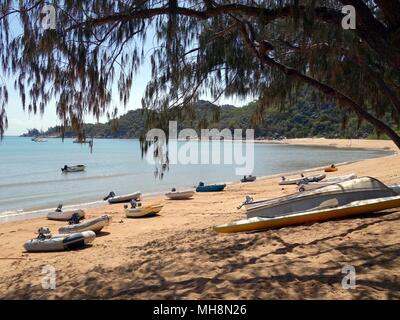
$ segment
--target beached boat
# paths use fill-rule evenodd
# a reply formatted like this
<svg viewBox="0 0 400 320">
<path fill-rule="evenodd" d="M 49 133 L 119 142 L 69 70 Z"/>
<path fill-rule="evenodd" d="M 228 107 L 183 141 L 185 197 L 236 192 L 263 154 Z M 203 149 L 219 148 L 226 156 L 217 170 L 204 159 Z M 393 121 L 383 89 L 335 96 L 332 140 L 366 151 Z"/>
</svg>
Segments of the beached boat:
<svg viewBox="0 0 400 320">
<path fill-rule="evenodd" d="M 144 206 L 141 206 L 139 203 L 138 206 L 134 208 L 125 208 L 126 217 L 129 218 L 136 218 L 147 217 L 155 215 L 159 213 L 163 207 L 163 205 L 159 203 L 155 204 L 152 204 Z"/>
<path fill-rule="evenodd" d="M 262 230 L 302 224 L 306 223 L 319 222 L 334 219 L 348 217 L 356 215 L 372 213 L 394 208 L 400 207 L 400 196 L 395 196 L 391 197 L 387 197 L 364 200 L 358 201 L 354 201 L 344 205 L 319 209 L 317 208 L 313 210 L 268 218 L 264 217 L 254 217 L 214 227 L 214 231 L 225 233 Z"/>
<path fill-rule="evenodd" d="M 240 180 L 242 183 L 247 182 L 254 182 L 256 180 L 256 176 L 248 175 L 250 176 L 243 176 L 245 177 Z"/>
<path fill-rule="evenodd" d="M 309 176 L 307 177 L 302 174 L 299 178 L 288 179 L 284 176 L 282 176 L 282 179 L 279 183 L 279 185 L 293 185 L 301 183 L 301 181 L 316 182 L 320 181 L 326 178 L 326 174 L 322 174 L 314 176 Z"/>
<path fill-rule="evenodd" d="M 193 190 L 177 191 L 175 190 L 177 189 L 172 189 L 171 192 L 169 192 L 165 194 L 166 196 L 167 197 L 173 200 L 184 200 L 189 199 L 193 196 L 195 192 Z"/>
<path fill-rule="evenodd" d="M 24 247 L 26 251 L 31 252 L 44 252 L 59 251 L 79 249 L 84 247 L 91 243 L 96 237 L 95 232 L 91 231 L 86 231 L 82 232 L 68 234 L 58 234 L 54 235 L 48 234 L 40 234 L 38 238 L 29 240 L 25 242 Z"/>
<path fill-rule="evenodd" d="M 322 181 L 318 182 L 310 182 L 306 180 L 302 180 L 299 184 L 299 191 L 301 192 L 309 190 L 313 190 L 324 187 L 330 185 L 350 180 L 358 178 L 357 177 L 357 175 L 353 173 L 348 175 L 335 177 L 328 178 Z"/>
<path fill-rule="evenodd" d="M 206 185 L 202 182 L 200 182 L 196 189 L 196 192 L 218 192 L 223 191 L 226 186 L 226 184 L 222 184 Z"/>
<path fill-rule="evenodd" d="M 85 166 L 84 165 L 80 165 L 70 166 L 65 165 L 62 169 L 61 167 L 61 171 L 65 173 L 77 172 L 81 172 L 85 170 Z"/>
<path fill-rule="evenodd" d="M 109 225 L 112 221 L 112 217 L 108 215 L 102 215 L 102 216 L 82 221 L 62 227 L 58 230 L 60 234 L 67 234 L 80 232 L 87 231 L 92 231 L 96 233 L 100 232 L 104 227 Z"/>
<path fill-rule="evenodd" d="M 105 201 L 109 200 L 108 201 L 110 204 L 123 203 L 129 202 L 133 200 L 139 200 L 141 196 L 141 192 L 138 191 L 133 193 L 119 196 L 115 195 L 115 193 L 114 192 L 110 192 L 110 194 L 104 198 L 102 199 Z"/>
<path fill-rule="evenodd" d="M 331 166 L 324 169 L 325 172 L 334 172 L 338 171 L 338 169 L 333 163 Z"/>
<path fill-rule="evenodd" d="M 47 214 L 47 219 L 52 220 L 66 221 L 71 220 L 72 216 L 75 214 L 77 214 L 81 220 L 83 217 L 84 219 L 85 213 L 83 210 L 74 210 L 64 211 L 62 210 L 62 206 L 60 205 L 56 210 L 52 211 Z"/>
<path fill-rule="evenodd" d="M 248 218 L 257 217 L 271 217 L 280 216 L 307 211 L 329 206 L 333 203 L 337 206 L 343 206 L 355 201 L 359 201 L 385 197 L 398 196 L 397 190 L 387 186 L 375 178 L 365 177 L 356 179 L 350 180 L 318 189 L 290 195 L 269 200 L 255 202 L 249 201 L 245 202 L 244 204 Z"/>
</svg>

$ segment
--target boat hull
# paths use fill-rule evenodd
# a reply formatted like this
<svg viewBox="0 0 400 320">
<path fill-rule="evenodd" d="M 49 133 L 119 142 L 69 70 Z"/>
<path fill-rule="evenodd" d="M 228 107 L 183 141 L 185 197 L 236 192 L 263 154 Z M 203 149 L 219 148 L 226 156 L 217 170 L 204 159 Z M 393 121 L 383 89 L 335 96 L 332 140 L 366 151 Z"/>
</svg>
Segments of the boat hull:
<svg viewBox="0 0 400 320">
<path fill-rule="evenodd" d="M 69 234 L 60 234 L 52 236 L 50 239 L 41 240 L 37 239 L 27 240 L 24 245 L 25 250 L 29 252 L 46 252 L 61 251 L 79 249 L 83 248 L 94 240 L 96 236 L 93 231 L 87 231 L 83 232 Z"/>
<path fill-rule="evenodd" d="M 112 216 L 104 215 L 99 217 L 91 219 L 86 220 L 78 224 L 74 224 L 62 227 L 58 230 L 60 234 L 67 234 L 88 231 L 92 231 L 96 233 L 100 232 L 104 227 L 109 225 L 112 220 Z"/>
<path fill-rule="evenodd" d="M 213 185 L 203 186 L 199 186 L 196 188 L 196 192 L 218 192 L 223 191 L 226 186 L 225 184 L 221 185 Z"/>
<path fill-rule="evenodd" d="M 165 194 L 166 196 L 167 197 L 172 200 L 184 200 L 192 198 L 195 192 L 191 190 L 187 191 L 173 192 L 170 192 Z"/>
<path fill-rule="evenodd" d="M 279 182 L 279 185 L 295 185 L 299 183 L 304 180 L 315 181 L 315 182 L 323 180 L 326 176 L 327 175 L 323 174 L 321 175 L 305 177 L 301 177 L 296 179 L 289 179 L 283 180 Z"/>
<path fill-rule="evenodd" d="M 153 216 L 159 213 L 163 207 L 163 205 L 159 204 L 153 204 L 155 205 L 150 205 L 133 209 L 126 209 L 126 217 L 129 218 L 139 218 Z"/>
<path fill-rule="evenodd" d="M 139 200 L 141 196 L 141 193 L 139 192 L 135 192 L 135 193 L 127 195 L 120 196 L 116 196 L 108 199 L 109 204 L 124 203 L 129 202 L 133 200 Z"/>
<path fill-rule="evenodd" d="M 83 210 L 71 210 L 69 211 L 63 211 L 59 212 L 57 211 L 49 212 L 47 215 L 47 219 L 51 220 L 66 221 L 71 220 L 72 217 L 74 213 L 78 213 L 81 220 L 83 217 L 84 219 L 85 213 Z"/>
<path fill-rule="evenodd" d="M 319 222 L 333 219 L 349 217 L 355 215 L 366 214 L 394 208 L 400 207 L 400 196 L 394 196 L 368 200 L 356 201 L 344 206 L 334 208 L 304 212 L 269 218 L 255 217 L 248 219 L 242 220 L 227 224 L 214 227 L 215 232 L 228 233 L 263 230 L 288 226 L 299 225 L 307 223 Z"/>
</svg>

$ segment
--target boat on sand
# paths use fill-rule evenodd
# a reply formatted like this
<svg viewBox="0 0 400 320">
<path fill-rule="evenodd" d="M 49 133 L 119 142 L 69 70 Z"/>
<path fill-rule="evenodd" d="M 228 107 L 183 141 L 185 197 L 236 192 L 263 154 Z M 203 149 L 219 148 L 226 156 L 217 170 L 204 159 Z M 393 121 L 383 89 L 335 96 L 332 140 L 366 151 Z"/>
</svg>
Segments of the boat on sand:
<svg viewBox="0 0 400 320">
<path fill-rule="evenodd" d="M 375 178 L 369 177 L 363 177 L 356 179 L 347 181 L 319 189 L 268 200 L 253 202 L 251 197 L 248 197 L 244 205 L 246 209 L 248 219 L 238 221 L 215 227 L 215 231 L 222 232 L 232 232 L 257 230 L 294 225 L 311 222 L 325 221 L 329 219 L 340 218 L 359 214 L 370 213 L 400 206 L 400 185 L 387 186 Z"/>
<path fill-rule="evenodd" d="M 141 196 L 141 192 L 138 191 L 133 193 L 124 195 L 118 196 L 112 191 L 109 195 L 102 199 L 105 201 L 109 200 L 108 201 L 110 204 L 121 203 L 131 202 L 133 200 L 139 200 Z"/>
<path fill-rule="evenodd" d="M 309 176 L 307 177 L 302 174 L 299 178 L 288 179 L 284 176 L 282 176 L 282 180 L 279 183 L 279 185 L 293 185 L 301 183 L 302 181 L 313 182 L 317 182 L 322 180 L 326 178 L 326 175 L 324 174 L 317 175 L 313 176 Z"/>
<path fill-rule="evenodd" d="M 141 203 L 137 203 L 136 207 L 129 208 L 125 207 L 125 211 L 127 219 L 128 218 L 139 218 L 153 216 L 159 213 L 163 207 L 163 204 L 159 203 L 142 206 Z"/>
<path fill-rule="evenodd" d="M 90 219 L 86 219 L 83 221 L 74 221 L 68 225 L 63 227 L 60 227 L 58 231 L 59 231 L 60 234 L 67 234 L 80 232 L 87 231 L 92 231 L 96 233 L 100 232 L 104 227 L 109 225 L 112 221 L 112 217 L 108 215 L 102 215 L 102 216 Z"/>
<path fill-rule="evenodd" d="M 174 187 L 171 191 L 165 194 L 166 196 L 167 197 L 173 200 L 184 200 L 189 199 L 193 196 L 195 192 L 192 190 L 177 191 Z"/>
<path fill-rule="evenodd" d="M 228 233 L 250 231 L 256 231 L 287 226 L 300 225 L 306 223 L 319 222 L 332 219 L 348 217 L 361 214 L 371 213 L 393 208 L 400 207 L 400 196 L 394 196 L 392 197 L 385 197 L 351 202 L 345 205 L 329 207 L 320 209 L 317 208 L 313 210 L 274 217 L 254 217 L 214 227 L 214 231 L 224 233 Z"/>
<path fill-rule="evenodd" d="M 226 184 L 222 184 L 206 185 L 202 182 L 200 182 L 196 189 L 196 192 L 218 192 L 223 191 L 226 186 Z"/>
<path fill-rule="evenodd" d="M 324 187 L 330 185 L 358 178 L 356 174 L 353 173 L 348 175 L 328 178 L 318 182 L 310 182 L 306 180 L 302 180 L 299 184 L 299 191 L 301 192 L 309 190 L 312 190 Z"/>
<path fill-rule="evenodd" d="M 39 228 L 39 234 L 37 238 L 26 241 L 24 245 L 25 250 L 29 252 L 44 252 L 61 251 L 79 249 L 83 248 L 92 242 L 96 238 L 96 234 L 92 231 L 87 231 L 69 234 L 61 234 L 51 235 L 49 228 Z"/>
<path fill-rule="evenodd" d="M 256 180 L 256 176 L 248 175 L 250 176 L 245 176 L 240 180 L 242 183 L 249 182 L 254 182 Z"/>
<path fill-rule="evenodd" d="M 47 219 L 52 220 L 66 221 L 71 220 L 72 216 L 75 214 L 77 214 L 80 218 L 80 219 L 84 218 L 85 214 L 86 213 L 82 210 L 73 210 L 63 211 L 62 209 L 62 205 L 59 205 L 59 206 L 56 210 L 52 211 L 47 214 Z"/>
</svg>

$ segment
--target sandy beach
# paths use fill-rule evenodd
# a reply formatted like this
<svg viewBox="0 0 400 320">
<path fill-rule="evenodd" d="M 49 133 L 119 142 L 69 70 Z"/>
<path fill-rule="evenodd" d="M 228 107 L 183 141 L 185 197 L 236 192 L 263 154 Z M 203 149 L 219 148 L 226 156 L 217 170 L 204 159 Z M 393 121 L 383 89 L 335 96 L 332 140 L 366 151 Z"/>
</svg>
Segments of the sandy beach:
<svg viewBox="0 0 400 320">
<path fill-rule="evenodd" d="M 196 194 L 192 200 L 174 201 L 161 198 L 150 202 L 163 201 L 165 205 L 159 216 L 143 219 L 125 219 L 122 204 L 87 210 L 88 218 L 110 213 L 114 222 L 96 238 L 92 246 L 78 251 L 50 253 L 26 253 L 22 246 L 25 240 L 36 237 L 34 233 L 40 226 L 48 226 L 54 232 L 66 223 L 46 220 L 42 218 L 0 224 L 0 270 L 0 298 L 6 299 L 291 299 L 400 299 L 400 209 L 351 218 L 253 233 L 229 234 L 217 234 L 211 229 L 215 225 L 245 218 L 245 211 L 236 208 L 249 193 L 256 199 L 272 198 L 296 192 L 296 186 L 288 186 L 282 189 L 278 184 L 279 177 L 259 179 L 253 183 L 228 185 L 222 193 Z M 339 171 L 328 176 L 356 173 L 360 176 L 373 176 L 385 183 L 400 183 L 400 156 L 396 154 L 383 158 L 366 160 L 339 166 Z M 342 147 L 396 150 L 391 141 L 357 140 L 339 140 L 317 139 L 291 139 L 284 143 Z M 46 264 L 56 268 L 56 290 L 44 290 L 41 285 L 43 268 Z M 342 267 L 351 264 L 356 270 L 356 289 L 342 289 Z"/>
</svg>

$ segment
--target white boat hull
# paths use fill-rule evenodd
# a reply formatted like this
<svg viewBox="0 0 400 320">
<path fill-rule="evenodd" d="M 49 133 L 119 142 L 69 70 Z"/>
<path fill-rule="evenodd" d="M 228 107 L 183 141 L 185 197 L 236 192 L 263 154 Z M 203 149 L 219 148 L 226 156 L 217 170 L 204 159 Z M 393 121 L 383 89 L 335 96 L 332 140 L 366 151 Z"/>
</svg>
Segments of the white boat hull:
<svg viewBox="0 0 400 320">
<path fill-rule="evenodd" d="M 51 220 L 66 221 L 71 220 L 72 217 L 74 213 L 78 213 L 80 218 L 82 218 L 85 216 L 85 212 L 82 210 L 72 210 L 68 211 L 53 211 L 48 213 L 47 215 L 47 219 Z"/>
<path fill-rule="evenodd" d="M 173 200 L 183 200 L 191 198 L 194 195 L 195 191 L 191 190 L 187 190 L 189 191 L 182 191 L 170 192 L 165 194 L 166 196 L 167 197 Z"/>
<path fill-rule="evenodd" d="M 60 234 L 68 234 L 87 231 L 92 231 L 96 233 L 100 232 L 104 227 L 109 225 L 112 221 L 112 217 L 107 215 L 103 215 L 101 216 L 96 218 L 90 219 L 83 221 L 78 224 L 73 224 L 62 227 L 58 230 Z"/>
<path fill-rule="evenodd" d="M 108 199 L 108 202 L 111 204 L 127 202 L 129 202 L 133 200 L 139 200 L 141 196 L 141 192 L 136 192 L 131 194 L 120 196 L 116 196 Z"/>
<path fill-rule="evenodd" d="M 52 236 L 51 238 L 42 240 L 38 239 L 34 239 L 26 241 L 24 245 L 25 250 L 29 252 L 44 252 L 61 251 L 78 249 L 82 248 L 91 243 L 92 243 L 96 236 L 93 231 L 87 231 L 83 232 L 69 234 L 60 234 Z"/>
</svg>

